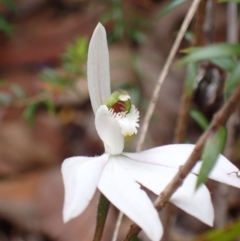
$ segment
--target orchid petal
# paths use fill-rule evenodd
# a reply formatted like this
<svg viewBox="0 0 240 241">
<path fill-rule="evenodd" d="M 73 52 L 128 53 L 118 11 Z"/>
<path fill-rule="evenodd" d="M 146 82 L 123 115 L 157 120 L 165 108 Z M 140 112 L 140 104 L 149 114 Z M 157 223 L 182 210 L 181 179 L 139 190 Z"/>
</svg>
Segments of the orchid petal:
<svg viewBox="0 0 240 241">
<path fill-rule="evenodd" d="M 170 201 L 183 210 L 193 216 L 197 218 L 203 222 L 211 226 L 213 223 L 214 214 L 211 200 L 209 192 L 204 184 L 196 193 L 195 191 L 196 181 L 197 179 L 195 175 L 189 174 L 185 180 L 181 187 L 178 188 L 171 198 Z M 158 195 L 162 192 L 179 170 L 175 169 L 152 164 L 138 162 L 123 156 L 121 161 L 121 165 L 126 171 L 130 172 L 132 176 L 134 176 L 135 180 L 153 192 Z M 140 153 L 133 153 L 132 157 L 137 159 Z"/>
<path fill-rule="evenodd" d="M 208 190 L 205 185 L 203 185 L 196 190 L 195 190 L 197 179 L 196 175 L 190 174 L 184 179 L 182 186 L 178 188 L 171 198 L 170 201 L 178 207 L 186 212 L 191 215 L 195 217 L 206 224 L 210 226 L 213 226 L 214 216 L 214 211 L 212 203 L 210 194 Z"/>
<path fill-rule="evenodd" d="M 186 144 L 173 144 L 171 145 L 167 145 L 158 147 L 143 151 L 138 153 L 140 155 L 134 155 L 137 153 L 124 153 L 124 155 L 137 161 L 151 164 L 155 164 L 167 167 L 176 168 L 178 168 L 184 164 L 187 160 L 195 146 L 196 145 Z"/>
<path fill-rule="evenodd" d="M 140 185 L 136 183 L 132 176 L 126 171 L 122 167 L 122 156 L 112 156 L 106 166 L 100 179 L 98 186 L 100 190 L 109 200 L 112 203 L 127 216 L 142 228 L 149 238 L 154 241 L 159 241 L 162 235 L 163 231 L 161 223 L 157 212 L 154 207 L 152 203 L 145 192 L 140 189 Z"/>
<path fill-rule="evenodd" d="M 125 136 L 130 136 L 134 134 L 137 134 L 137 129 L 139 126 L 139 124 L 137 123 L 139 120 L 139 112 L 135 107 L 133 104 L 131 107 L 130 113 L 123 117 L 118 120 L 120 126 L 122 131 L 122 134 Z"/>
<path fill-rule="evenodd" d="M 155 164 L 167 167 L 178 168 L 183 165 L 191 154 L 195 147 L 195 145 L 189 144 L 172 144 L 174 145 L 169 145 L 158 147 L 137 153 L 139 154 L 135 156 L 135 153 L 124 153 L 124 155 L 137 161 L 141 162 L 145 162 L 151 164 Z M 226 158 L 220 154 L 218 159 L 216 162 L 214 167 L 209 175 L 209 178 L 235 187 L 240 188 L 240 179 L 237 174 L 240 170 L 234 165 Z M 195 166 L 192 171 L 193 173 L 198 174 L 201 168 L 202 162 L 198 162 Z"/>
<path fill-rule="evenodd" d="M 106 33 L 105 29 L 99 22 L 93 33 L 89 46 L 87 66 L 88 86 L 91 102 L 94 113 L 95 113 L 100 105 L 104 104 L 105 100 L 111 95 L 110 84 L 109 59 L 108 47 L 107 44 Z"/>
<path fill-rule="evenodd" d="M 65 197 L 63 211 L 63 218 L 65 223 L 82 213 L 88 205 L 93 196 L 95 191 L 102 171 L 109 157 L 109 154 L 103 154 L 102 156 L 96 157 L 74 157 L 65 159 L 62 165 L 62 170 L 63 180 L 65 192 Z"/>
<path fill-rule="evenodd" d="M 220 155 L 217 160 L 214 167 L 210 173 L 209 176 L 209 178 L 235 187 L 240 188 L 240 184 L 239 169 L 234 165 L 226 158 L 222 155 Z M 202 162 L 198 162 L 193 169 L 192 172 L 198 174 L 200 171 L 202 164 Z"/>
<path fill-rule="evenodd" d="M 95 122 L 96 127 L 98 134 L 104 143 L 105 147 L 105 151 L 109 153 L 114 155 L 122 153 L 124 146 L 124 137 L 121 132 L 121 129 L 119 125 L 117 120 L 110 114 L 108 109 L 107 106 L 103 105 L 101 106 L 100 106 L 96 113 Z"/>
<path fill-rule="evenodd" d="M 131 153 L 131 158 L 125 156 L 126 153 L 124 152 L 122 157 L 121 164 L 123 168 L 127 171 L 131 173 L 131 174 L 135 179 L 135 180 L 143 185 L 153 192 L 158 195 L 161 191 L 163 191 L 168 184 L 173 178 L 176 174 L 178 170 L 179 169 L 164 167 L 165 166 L 151 164 L 137 161 L 134 159 L 138 159 L 140 153 Z"/>
</svg>

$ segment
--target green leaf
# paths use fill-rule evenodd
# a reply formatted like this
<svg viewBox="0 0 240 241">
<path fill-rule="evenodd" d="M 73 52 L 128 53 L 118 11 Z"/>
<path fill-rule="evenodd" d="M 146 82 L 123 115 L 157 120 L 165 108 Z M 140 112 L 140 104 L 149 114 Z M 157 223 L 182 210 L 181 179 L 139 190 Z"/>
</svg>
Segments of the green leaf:
<svg viewBox="0 0 240 241">
<path fill-rule="evenodd" d="M 240 63 L 239 61 L 233 70 L 232 73 L 227 79 L 225 83 L 224 90 L 224 94 L 225 92 L 226 97 L 230 96 L 231 94 L 236 88 L 240 83 Z"/>
<path fill-rule="evenodd" d="M 11 38 L 13 34 L 12 28 L 13 29 L 12 25 L 2 16 L 0 16 L 0 31 L 1 29 L 4 33 L 5 32 L 6 35 Z"/>
<path fill-rule="evenodd" d="M 12 0 L 1 0 L 9 9 L 15 12 L 16 12 L 16 6 Z"/>
<path fill-rule="evenodd" d="M 230 2 L 234 2 L 240 4 L 240 0 L 219 0 L 217 1 L 221 3 Z"/>
<path fill-rule="evenodd" d="M 56 113 L 55 107 L 53 102 L 50 100 L 45 100 L 44 103 L 47 108 L 49 114 L 51 115 L 55 115 Z"/>
<path fill-rule="evenodd" d="M 138 43 L 140 44 L 144 43 L 145 39 L 146 41 L 146 36 L 143 32 L 136 30 L 132 30 L 130 34 L 131 38 L 132 39 Z"/>
<path fill-rule="evenodd" d="M 184 37 L 187 41 L 192 42 L 194 38 L 194 33 L 191 31 L 186 31 L 185 35 L 184 36 Z"/>
<path fill-rule="evenodd" d="M 88 40 L 85 38 L 77 38 L 76 42 L 75 43 L 68 46 L 65 52 L 62 56 L 62 59 L 64 63 L 64 68 L 69 72 L 77 72 L 85 62 L 86 61 L 88 44 Z"/>
<path fill-rule="evenodd" d="M 23 90 L 19 85 L 15 84 L 14 83 L 11 87 L 12 92 L 17 96 L 15 97 L 18 97 L 20 99 L 27 97 L 26 96 L 25 92 Z"/>
<path fill-rule="evenodd" d="M 208 138 L 204 146 L 204 147 L 202 155 L 202 164 L 198 177 L 196 187 L 196 189 L 200 187 L 201 184 L 205 183 L 208 177 L 208 176 L 215 164 L 219 155 L 223 150 L 225 144 L 226 138 L 226 130 L 225 128 L 221 126 L 216 130 L 214 130 Z"/>
<path fill-rule="evenodd" d="M 220 58 L 232 56 L 236 56 L 240 55 L 240 44 L 230 44 L 223 43 L 219 44 L 215 44 L 204 47 L 195 47 L 189 48 L 184 50 L 184 52 L 188 54 L 188 55 L 182 58 L 179 62 L 179 64 L 183 65 L 192 62 L 196 62 L 206 60 L 211 60 L 216 58 Z"/>
<path fill-rule="evenodd" d="M 174 0 L 172 1 L 166 6 L 162 9 L 157 18 L 160 19 L 168 13 L 177 7 L 188 1 L 189 0 Z"/>
<path fill-rule="evenodd" d="M 198 67 L 196 63 L 189 63 L 187 66 L 187 70 L 186 83 L 187 93 L 190 95 L 192 95 L 194 88 L 195 79 L 197 75 L 198 71 Z"/>
<path fill-rule="evenodd" d="M 68 79 L 61 76 L 53 69 L 49 68 L 45 68 L 41 74 L 40 77 L 42 80 L 53 84 L 59 85 L 63 85 L 67 84 L 68 80 Z"/>
<path fill-rule="evenodd" d="M 2 103 L 6 104 L 10 104 L 11 103 L 13 99 L 11 95 L 7 93 L 1 92 L 0 93 L 0 104 L 4 104 Z"/>
<path fill-rule="evenodd" d="M 216 59 L 212 59 L 211 62 L 221 68 L 227 72 L 231 73 L 235 68 L 237 64 L 237 61 L 233 58 L 220 58 Z"/>
<path fill-rule="evenodd" d="M 132 238 L 131 236 L 130 241 L 140 241 L 142 240 L 135 236 L 133 237 Z"/>
<path fill-rule="evenodd" d="M 29 105 L 25 108 L 23 115 L 25 119 L 26 119 L 30 126 L 32 126 L 34 122 L 35 118 L 35 116 L 37 109 L 39 105 L 39 103 L 33 103 Z"/>
<path fill-rule="evenodd" d="M 193 109 L 190 111 L 190 115 L 197 123 L 202 129 L 202 130 L 206 130 L 209 125 L 209 122 L 205 116 L 199 111 L 195 109 Z"/>
<path fill-rule="evenodd" d="M 214 230 L 200 236 L 190 241 L 230 241 L 234 240 L 240 236 L 240 223 L 239 221 L 235 223 L 234 223 L 223 228 L 218 230 Z"/>
<path fill-rule="evenodd" d="M 0 79 L 0 86 L 1 86 L 5 85 L 7 81 L 3 79 Z"/>
</svg>

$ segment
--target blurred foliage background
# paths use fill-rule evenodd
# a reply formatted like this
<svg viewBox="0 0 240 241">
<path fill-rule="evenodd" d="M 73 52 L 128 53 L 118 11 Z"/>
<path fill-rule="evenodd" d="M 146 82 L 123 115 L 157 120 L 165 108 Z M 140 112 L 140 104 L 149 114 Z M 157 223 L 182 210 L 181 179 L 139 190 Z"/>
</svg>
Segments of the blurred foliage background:
<svg viewBox="0 0 240 241">
<path fill-rule="evenodd" d="M 0 0 L 0 7 L 0 237 L 0 241 L 61 241 L 74 240 L 88 241 L 92 239 L 95 223 L 97 195 L 85 212 L 79 217 L 66 224 L 62 223 L 63 186 L 60 170 L 61 164 L 64 158 L 77 155 L 87 156 L 100 155 L 103 151 L 103 146 L 95 131 L 94 118 L 89 99 L 86 76 L 86 65 L 88 42 L 97 23 L 101 21 L 107 31 L 109 45 L 112 86 L 113 90 L 120 88 L 127 90 L 132 97 L 134 103 L 140 110 L 142 120 L 156 81 L 173 42 L 190 5 L 191 0 L 135 0 L 129 1 L 121 0 Z M 203 0 L 182 43 L 175 62 L 162 88 L 145 142 L 144 148 L 177 142 L 194 143 L 202 132 L 206 129 L 214 114 L 224 103 L 239 84 L 240 79 L 239 8 L 239 1 L 225 1 Z M 193 240 L 197 241 L 206 240 L 240 240 L 240 190 L 208 180 L 207 184 L 211 191 L 216 215 L 214 228 L 210 228 L 194 218 L 173 207 L 165 209 L 160 215 L 166 226 L 164 240 Z M 231 117 L 227 127 L 227 141 L 223 151 L 223 138 L 220 134 L 220 145 L 216 147 L 217 153 L 222 151 L 240 168 L 240 131 L 239 110 Z M 111 240 L 112 233 L 118 210 L 111 206 L 103 240 Z M 131 222 L 125 218 L 119 234 L 119 241 L 123 238 Z M 135 149 L 136 137 L 126 139 L 126 149 L 131 151 Z M 184 119 L 179 118 L 179 112 L 185 113 Z M 141 240 L 148 240 L 142 233 Z M 209 140 L 210 146 L 215 145 Z"/>
</svg>

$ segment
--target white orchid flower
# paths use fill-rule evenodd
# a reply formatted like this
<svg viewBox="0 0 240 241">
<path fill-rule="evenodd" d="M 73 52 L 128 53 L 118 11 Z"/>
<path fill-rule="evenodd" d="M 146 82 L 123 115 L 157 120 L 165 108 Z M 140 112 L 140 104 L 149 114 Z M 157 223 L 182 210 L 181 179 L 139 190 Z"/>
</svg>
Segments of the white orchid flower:
<svg viewBox="0 0 240 241">
<path fill-rule="evenodd" d="M 104 103 L 110 97 L 110 83 L 108 51 L 105 28 L 99 23 L 94 32 L 89 46 L 88 61 L 88 82 L 90 97 L 95 116 L 95 123 L 97 131 L 105 147 L 105 153 L 98 157 L 73 157 L 65 159 L 62 165 L 62 171 L 65 190 L 65 196 L 63 212 L 64 221 L 66 222 L 76 217 L 82 213 L 88 205 L 94 194 L 97 188 L 104 194 L 109 201 L 133 221 L 140 226 L 149 238 L 153 241 L 159 241 L 163 233 L 163 229 L 157 212 L 147 194 L 141 189 L 141 185 L 150 190 L 157 195 L 162 192 L 167 185 L 185 162 L 194 149 L 194 145 L 184 144 L 176 144 L 159 147 L 136 153 L 129 153 L 123 152 L 124 144 L 124 136 L 137 133 L 139 114 L 138 110 L 129 102 L 130 98 L 126 92 L 118 93 L 118 97 L 117 101 L 119 105 L 130 104 L 127 111 L 125 107 L 117 111 L 112 105 L 108 106 Z M 200 161 L 193 169 L 184 181 L 182 186 L 174 193 L 170 200 L 174 204 L 181 209 L 205 223 L 211 226 L 213 225 L 214 213 L 210 195 L 208 190 L 204 184 L 196 191 L 195 190 L 197 175 L 200 169 L 201 163 Z M 240 179 L 233 172 L 238 172 L 238 168 L 229 162 L 224 156 L 220 155 L 216 164 L 209 177 L 215 180 L 240 188 Z"/>
</svg>

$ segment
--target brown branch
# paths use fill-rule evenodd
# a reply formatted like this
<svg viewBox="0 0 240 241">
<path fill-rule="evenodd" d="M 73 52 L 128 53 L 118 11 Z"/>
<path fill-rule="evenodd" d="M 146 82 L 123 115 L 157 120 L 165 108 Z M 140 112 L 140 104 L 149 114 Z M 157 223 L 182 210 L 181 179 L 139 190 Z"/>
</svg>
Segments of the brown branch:
<svg viewBox="0 0 240 241">
<path fill-rule="evenodd" d="M 215 26 L 214 22 L 215 14 L 215 4 L 216 4 L 214 0 L 208 0 L 206 6 L 206 13 L 204 26 L 205 42 L 207 44 L 211 44 L 213 42 L 214 38 Z"/>
<path fill-rule="evenodd" d="M 188 120 L 188 115 L 189 111 L 192 101 L 192 95 L 188 94 L 186 88 L 186 86 L 183 94 L 182 94 L 180 111 L 179 112 L 178 119 L 175 131 L 174 138 L 174 143 L 180 143 L 183 141 L 185 134 L 187 126 Z"/>
<path fill-rule="evenodd" d="M 186 81 L 185 79 L 185 84 L 184 91 L 181 98 L 181 102 L 179 114 L 175 130 L 174 139 L 174 143 L 181 143 L 184 139 L 188 121 L 188 115 L 192 100 L 192 94 L 194 93 L 188 93 L 186 85 Z M 194 23 L 194 38 L 192 42 L 192 47 L 197 46 L 201 46 L 203 43 L 203 28 L 205 19 L 206 5 L 207 0 L 202 0 L 200 3 L 196 13 L 196 17 Z"/>
<path fill-rule="evenodd" d="M 198 9 L 196 13 L 196 17 L 194 23 L 194 38 L 192 42 L 192 46 L 201 46 L 203 44 L 204 36 L 203 31 L 205 19 L 206 11 L 206 6 L 207 0 L 202 0 L 199 5 Z"/>
<path fill-rule="evenodd" d="M 169 200 L 174 192 L 181 186 L 182 182 L 190 172 L 196 163 L 200 158 L 205 143 L 209 135 L 217 128 L 225 124 L 228 119 L 233 112 L 236 108 L 239 102 L 240 98 L 240 84 L 231 97 L 217 113 L 214 117 L 210 125 L 206 131 L 202 135 L 199 139 L 193 151 L 189 157 L 186 162 L 179 170 L 172 180 L 158 197 L 154 203 L 154 205 L 158 211 L 161 211 Z M 137 236 L 142 229 L 135 224 L 133 224 L 124 240 L 125 241 L 129 241 L 132 236 Z"/>
</svg>

